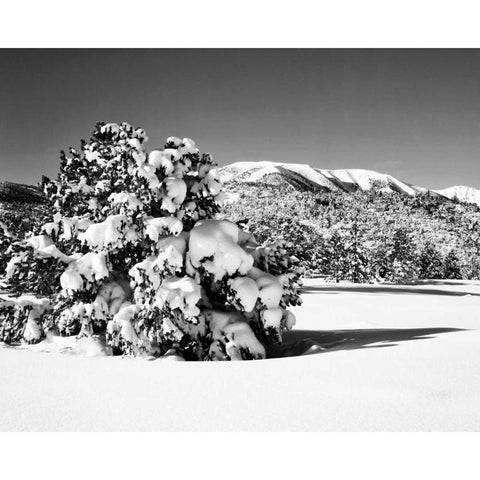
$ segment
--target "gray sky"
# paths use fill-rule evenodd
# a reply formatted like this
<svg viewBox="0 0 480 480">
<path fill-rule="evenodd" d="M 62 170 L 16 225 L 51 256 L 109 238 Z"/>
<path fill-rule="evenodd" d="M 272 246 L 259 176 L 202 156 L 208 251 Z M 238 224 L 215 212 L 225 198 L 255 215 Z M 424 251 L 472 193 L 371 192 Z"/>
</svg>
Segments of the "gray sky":
<svg viewBox="0 0 480 480">
<path fill-rule="evenodd" d="M 322 168 L 366 168 L 388 173 L 415 184 L 432 188 L 461 184 L 480 188 L 480 50 L 249 50 L 0 50 L 0 179 L 35 184 L 43 174 L 57 176 L 60 149 L 79 145 L 80 138 L 88 138 L 96 121 L 126 122 L 145 128 L 150 138 L 148 150 L 160 146 L 171 135 L 194 138 L 201 151 L 209 151 L 220 165 L 243 160 L 267 160 L 308 164 Z"/>
</svg>

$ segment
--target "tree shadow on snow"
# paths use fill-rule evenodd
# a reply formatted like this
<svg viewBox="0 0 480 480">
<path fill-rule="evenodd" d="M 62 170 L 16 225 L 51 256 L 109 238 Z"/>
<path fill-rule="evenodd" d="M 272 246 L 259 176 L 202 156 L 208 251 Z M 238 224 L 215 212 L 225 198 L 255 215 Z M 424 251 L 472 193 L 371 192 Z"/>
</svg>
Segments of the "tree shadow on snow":
<svg viewBox="0 0 480 480">
<path fill-rule="evenodd" d="M 415 281 L 413 280 L 407 282 L 403 285 L 435 285 L 442 286 L 440 285 L 453 286 L 459 286 L 472 285 L 471 281 L 452 280 L 446 279 L 434 279 L 422 280 L 420 279 Z M 400 285 L 402 284 L 398 284 L 389 283 L 385 285 L 393 286 L 394 285 Z"/>
<path fill-rule="evenodd" d="M 370 329 L 321 331 L 311 330 L 295 330 L 284 333 L 282 345 L 267 346 L 267 358 L 279 358 L 315 354 L 343 350 L 392 347 L 403 341 L 430 339 L 439 334 L 463 331 L 465 329 L 451 328 L 415 328 L 413 329 Z"/>
<path fill-rule="evenodd" d="M 321 292 L 327 294 L 338 294 L 344 292 L 355 293 L 378 294 L 390 294 L 407 295 L 411 294 L 428 295 L 453 296 L 461 297 L 464 296 L 480 296 L 480 294 L 476 293 L 428 288 L 414 288 L 413 286 L 403 285 L 359 285 L 349 284 L 345 285 L 341 284 L 331 284 L 333 285 L 307 286 L 302 287 L 302 293 L 309 294 Z"/>
</svg>

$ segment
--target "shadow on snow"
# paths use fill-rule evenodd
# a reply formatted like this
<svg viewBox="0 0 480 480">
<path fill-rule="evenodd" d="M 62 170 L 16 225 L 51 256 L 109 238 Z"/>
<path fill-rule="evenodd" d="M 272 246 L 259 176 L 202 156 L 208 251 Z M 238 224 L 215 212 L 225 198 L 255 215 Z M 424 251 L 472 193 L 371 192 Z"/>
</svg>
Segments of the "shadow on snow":
<svg viewBox="0 0 480 480">
<path fill-rule="evenodd" d="M 406 285 L 397 286 L 387 285 L 372 285 L 372 286 L 348 284 L 349 285 L 335 284 L 330 285 L 314 286 L 303 286 L 301 292 L 302 294 L 317 293 L 322 292 L 326 294 L 338 294 L 343 292 L 354 293 L 379 294 L 394 294 L 407 295 L 411 294 L 428 295 L 453 296 L 461 297 L 464 296 L 480 296 L 478 293 L 452 291 L 439 289 L 427 288 L 416 288 Z"/>
<path fill-rule="evenodd" d="M 451 328 L 414 328 L 412 329 L 370 329 L 321 331 L 311 330 L 295 330 L 284 333 L 282 345 L 267 346 L 267 358 L 279 358 L 322 353 L 343 350 L 392 347 L 403 341 L 430 339 L 439 334 L 463 331 L 465 329 Z"/>
</svg>

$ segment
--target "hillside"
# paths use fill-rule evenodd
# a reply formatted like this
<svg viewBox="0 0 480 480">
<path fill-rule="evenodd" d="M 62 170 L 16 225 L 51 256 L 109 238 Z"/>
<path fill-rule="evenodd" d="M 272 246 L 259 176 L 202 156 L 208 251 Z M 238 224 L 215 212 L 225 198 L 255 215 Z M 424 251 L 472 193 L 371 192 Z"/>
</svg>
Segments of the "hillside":
<svg viewBox="0 0 480 480">
<path fill-rule="evenodd" d="M 0 205 L 3 203 L 16 203 L 39 204 L 44 203 L 45 198 L 39 188 L 32 186 L 5 181 L 0 181 Z"/>
</svg>

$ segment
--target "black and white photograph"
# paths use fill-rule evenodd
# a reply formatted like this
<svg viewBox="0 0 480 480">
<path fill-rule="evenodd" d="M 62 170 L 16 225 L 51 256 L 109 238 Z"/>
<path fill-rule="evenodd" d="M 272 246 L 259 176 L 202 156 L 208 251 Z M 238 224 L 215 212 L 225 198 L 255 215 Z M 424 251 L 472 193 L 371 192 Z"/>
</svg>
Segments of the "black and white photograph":
<svg viewBox="0 0 480 480">
<path fill-rule="evenodd" d="M 0 432 L 11 432 L 479 432 L 480 425 L 480 48 L 346 47 L 174 47 L 28 46 L 0 48 Z M 231 459 L 246 468 L 245 451 Z"/>
</svg>

